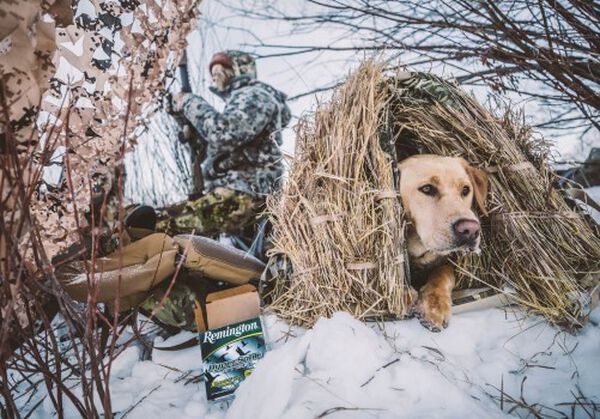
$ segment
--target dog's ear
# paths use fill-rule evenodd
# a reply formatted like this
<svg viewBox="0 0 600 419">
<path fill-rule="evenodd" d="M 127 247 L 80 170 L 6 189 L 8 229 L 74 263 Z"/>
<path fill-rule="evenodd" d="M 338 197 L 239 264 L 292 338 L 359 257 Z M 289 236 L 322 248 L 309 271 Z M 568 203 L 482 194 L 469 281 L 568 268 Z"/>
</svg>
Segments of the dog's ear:
<svg viewBox="0 0 600 419">
<path fill-rule="evenodd" d="M 486 216 L 489 214 L 486 208 L 486 199 L 488 191 L 488 176 L 486 171 L 475 168 L 471 166 L 465 162 L 465 168 L 473 186 L 474 197 L 477 204 L 482 214 Z"/>
</svg>

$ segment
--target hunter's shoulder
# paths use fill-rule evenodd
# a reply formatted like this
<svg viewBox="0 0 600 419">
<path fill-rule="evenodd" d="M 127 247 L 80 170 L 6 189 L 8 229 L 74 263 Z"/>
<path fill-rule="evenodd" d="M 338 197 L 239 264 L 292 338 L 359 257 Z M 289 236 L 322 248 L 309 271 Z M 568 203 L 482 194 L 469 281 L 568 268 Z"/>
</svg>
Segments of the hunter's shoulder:
<svg viewBox="0 0 600 419">
<path fill-rule="evenodd" d="M 270 85 L 263 82 L 256 80 L 254 80 L 239 87 L 231 91 L 231 98 L 237 97 L 252 96 L 260 98 L 263 100 L 285 101 L 286 95 L 281 92 Z"/>
</svg>

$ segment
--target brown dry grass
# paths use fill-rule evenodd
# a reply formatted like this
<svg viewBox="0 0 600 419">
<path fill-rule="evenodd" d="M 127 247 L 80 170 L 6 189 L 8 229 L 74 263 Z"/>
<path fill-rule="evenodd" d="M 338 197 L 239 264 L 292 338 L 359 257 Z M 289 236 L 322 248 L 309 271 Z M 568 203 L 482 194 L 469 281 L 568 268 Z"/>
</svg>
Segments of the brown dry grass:
<svg viewBox="0 0 600 419">
<path fill-rule="evenodd" d="M 396 197 L 390 159 L 380 148 L 378 135 L 380 116 L 386 109 L 385 93 L 377 87 L 379 67 L 371 65 L 350 78 L 343 88 L 336 93 L 330 105 L 316 111 L 314 124 L 305 119 L 299 126 L 296 155 L 282 199 L 272 200 L 270 206 L 274 228 L 272 254 L 286 254 L 294 268 L 289 288 L 280 281 L 271 307 L 281 315 L 295 323 L 311 324 L 320 316 L 328 316 L 336 311 L 345 310 L 358 317 L 387 315 L 404 316 L 409 308 L 405 296 L 402 207 Z"/>
</svg>

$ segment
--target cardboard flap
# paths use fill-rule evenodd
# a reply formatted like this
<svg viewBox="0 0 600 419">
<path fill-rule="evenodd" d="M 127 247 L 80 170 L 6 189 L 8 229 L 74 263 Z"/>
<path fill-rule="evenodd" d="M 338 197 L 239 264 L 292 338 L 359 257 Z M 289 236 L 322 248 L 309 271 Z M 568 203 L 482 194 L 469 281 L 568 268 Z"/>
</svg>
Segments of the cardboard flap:
<svg viewBox="0 0 600 419">
<path fill-rule="evenodd" d="M 240 294 L 251 292 L 257 292 L 256 288 L 253 285 L 248 284 L 228 289 L 221 291 L 211 293 L 207 295 L 206 302 L 208 303 Z"/>
<path fill-rule="evenodd" d="M 256 288 L 250 285 L 245 285 L 231 289 L 210 294 L 207 297 L 206 309 L 208 322 L 208 329 L 213 329 L 240 322 L 260 316 L 260 300 Z"/>
</svg>

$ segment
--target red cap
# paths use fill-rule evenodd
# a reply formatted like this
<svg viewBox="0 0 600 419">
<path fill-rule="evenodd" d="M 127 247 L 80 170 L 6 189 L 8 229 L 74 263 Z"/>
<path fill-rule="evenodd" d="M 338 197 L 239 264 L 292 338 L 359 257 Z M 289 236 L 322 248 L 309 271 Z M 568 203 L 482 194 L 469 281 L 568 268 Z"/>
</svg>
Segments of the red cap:
<svg viewBox="0 0 600 419">
<path fill-rule="evenodd" d="M 214 54 L 210 62 L 209 67 L 209 71 L 212 71 L 212 67 L 217 64 L 220 64 L 228 68 L 233 69 L 233 63 L 229 55 L 224 52 L 219 52 L 215 54 Z"/>
</svg>

